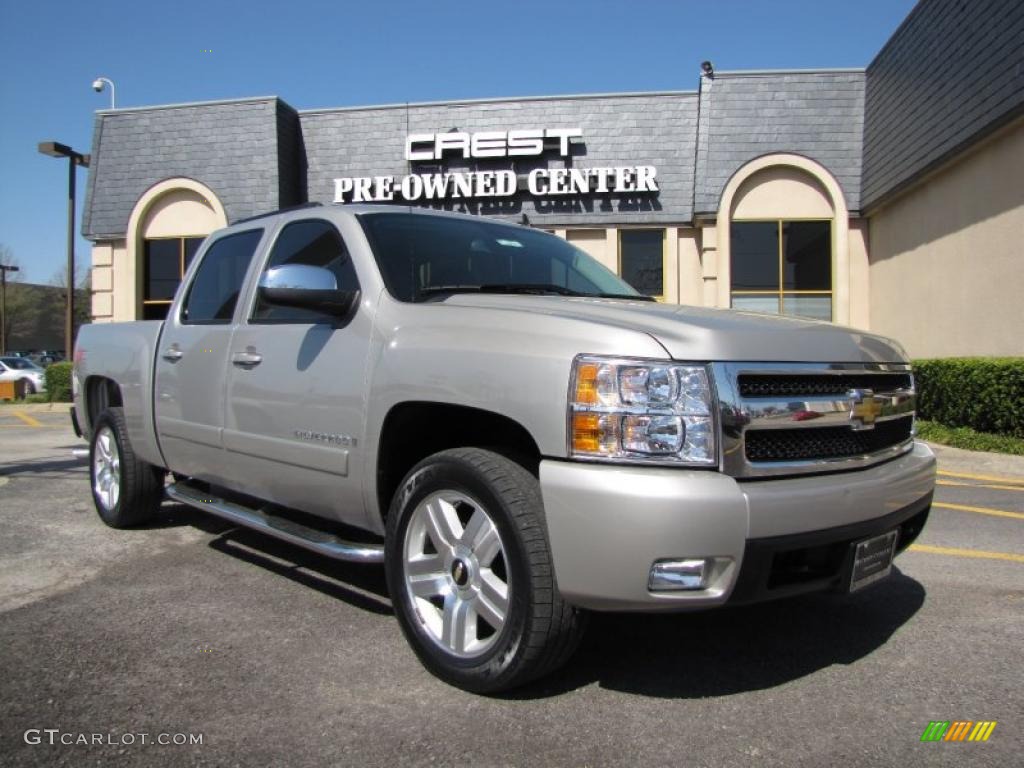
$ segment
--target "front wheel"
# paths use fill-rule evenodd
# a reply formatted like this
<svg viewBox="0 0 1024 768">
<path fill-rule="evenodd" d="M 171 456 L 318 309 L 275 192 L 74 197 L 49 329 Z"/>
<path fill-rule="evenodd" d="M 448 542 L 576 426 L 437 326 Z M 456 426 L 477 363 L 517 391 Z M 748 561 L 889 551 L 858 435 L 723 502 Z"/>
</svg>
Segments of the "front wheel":
<svg viewBox="0 0 1024 768">
<path fill-rule="evenodd" d="M 556 586 L 537 479 L 518 464 L 489 450 L 463 448 L 436 453 L 413 468 L 396 495 L 388 518 L 386 568 L 389 591 L 403 631 L 422 662 L 435 675 L 456 686 L 479 693 L 497 692 L 519 686 L 556 669 L 572 655 L 582 634 L 583 614 L 563 601 Z"/>
<path fill-rule="evenodd" d="M 110 408 L 103 411 L 95 421 L 90 447 L 90 480 L 95 508 L 103 522 L 114 528 L 124 528 L 144 523 L 155 517 L 163 497 L 164 471 L 137 458 L 131 446 L 121 408 Z"/>
<path fill-rule="evenodd" d="M 32 395 L 36 394 L 36 388 L 33 382 L 29 379 L 22 379 L 24 386 L 24 392 L 26 396 Z"/>
</svg>

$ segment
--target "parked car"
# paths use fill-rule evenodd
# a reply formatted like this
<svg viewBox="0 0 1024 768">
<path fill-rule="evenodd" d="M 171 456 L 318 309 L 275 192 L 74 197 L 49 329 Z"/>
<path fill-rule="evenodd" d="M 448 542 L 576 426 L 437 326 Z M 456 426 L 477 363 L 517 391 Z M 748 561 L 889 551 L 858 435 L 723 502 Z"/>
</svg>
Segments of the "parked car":
<svg viewBox="0 0 1024 768">
<path fill-rule="evenodd" d="M 14 381 L 25 380 L 26 394 L 32 394 L 45 391 L 45 370 L 26 357 L 11 356 L 0 358 L 0 381 Z"/>
<path fill-rule="evenodd" d="M 90 483 L 96 510 L 107 525 L 124 528 L 150 520 L 167 497 L 339 560 L 383 564 L 396 616 L 418 657 L 438 677 L 475 692 L 502 691 L 546 674 L 570 658 L 590 611 L 683 611 L 757 602 L 811 591 L 857 591 L 889 575 L 895 556 L 917 538 L 929 514 L 935 475 L 935 456 L 913 437 L 915 393 L 908 357 L 895 341 L 823 322 L 658 304 L 563 239 L 532 229 L 476 217 L 383 206 L 339 206 L 282 212 L 237 223 L 208 237 L 188 271 L 164 321 L 86 325 L 80 331 L 73 372 L 74 420 L 90 441 Z M 791 413 L 794 400 L 818 418 Z"/>
</svg>

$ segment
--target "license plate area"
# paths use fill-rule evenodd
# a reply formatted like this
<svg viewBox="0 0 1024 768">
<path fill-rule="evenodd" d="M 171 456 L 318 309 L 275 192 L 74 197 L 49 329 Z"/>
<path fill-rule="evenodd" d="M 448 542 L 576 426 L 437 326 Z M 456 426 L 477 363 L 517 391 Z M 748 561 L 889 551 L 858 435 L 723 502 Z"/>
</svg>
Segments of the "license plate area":
<svg viewBox="0 0 1024 768">
<path fill-rule="evenodd" d="M 853 546 L 853 560 L 849 585 L 849 591 L 854 592 L 870 585 L 886 577 L 891 573 L 898 536 L 898 528 L 885 533 L 857 542 Z"/>
</svg>

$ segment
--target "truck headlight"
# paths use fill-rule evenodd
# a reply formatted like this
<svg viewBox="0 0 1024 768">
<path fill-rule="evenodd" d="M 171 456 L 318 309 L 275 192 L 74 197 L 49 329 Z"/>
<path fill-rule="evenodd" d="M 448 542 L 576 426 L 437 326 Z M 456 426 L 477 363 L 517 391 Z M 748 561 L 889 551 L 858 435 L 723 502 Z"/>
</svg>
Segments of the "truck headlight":
<svg viewBox="0 0 1024 768">
<path fill-rule="evenodd" d="M 707 367 L 703 365 L 679 365 L 664 361 L 616 359 L 593 356 L 579 356 L 574 360 L 570 385 L 568 419 L 570 457 L 648 463 L 666 463 L 708 466 L 717 465 L 717 456 L 710 382 Z"/>
</svg>

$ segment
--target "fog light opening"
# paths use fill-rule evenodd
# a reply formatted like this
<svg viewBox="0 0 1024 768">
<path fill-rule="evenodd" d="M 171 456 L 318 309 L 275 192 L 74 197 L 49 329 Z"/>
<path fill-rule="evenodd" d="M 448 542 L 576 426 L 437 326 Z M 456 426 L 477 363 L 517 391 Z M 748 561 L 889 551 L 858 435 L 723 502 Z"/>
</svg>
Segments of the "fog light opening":
<svg viewBox="0 0 1024 768">
<path fill-rule="evenodd" d="M 649 577 L 648 589 L 653 592 L 660 591 L 701 590 L 706 588 L 711 568 L 712 559 L 707 558 L 699 559 L 667 560 L 656 561 L 652 566 Z"/>
</svg>

